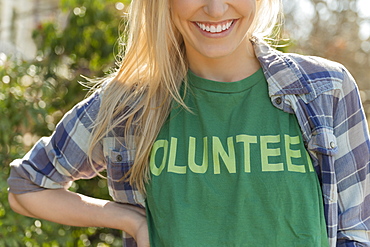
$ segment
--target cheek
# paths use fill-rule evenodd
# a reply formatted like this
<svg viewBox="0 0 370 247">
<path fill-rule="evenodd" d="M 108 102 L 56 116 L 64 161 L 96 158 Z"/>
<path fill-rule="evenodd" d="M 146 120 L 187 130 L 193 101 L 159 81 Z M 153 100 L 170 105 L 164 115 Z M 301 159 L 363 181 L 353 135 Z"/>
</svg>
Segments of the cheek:
<svg viewBox="0 0 370 247">
<path fill-rule="evenodd" d="M 171 0 L 171 18 L 174 25 L 177 30 L 183 35 L 185 25 L 187 24 L 186 22 L 189 18 L 190 15 L 188 9 L 189 11 L 189 2 L 191 1 L 185 0 Z"/>
<path fill-rule="evenodd" d="M 171 0 L 170 3 L 171 11 L 173 15 L 178 15 L 178 14 L 182 12 L 178 11 L 185 7 L 184 6 L 186 1 L 176 0 Z"/>
<path fill-rule="evenodd" d="M 199 0 L 172 0 L 170 1 L 171 11 L 173 18 L 176 18 L 180 20 L 186 20 L 191 17 L 192 13 L 195 12 L 195 7 L 198 1 Z"/>
<path fill-rule="evenodd" d="M 235 2 L 235 6 L 237 11 L 241 14 L 245 16 L 248 16 L 255 15 L 257 8 L 257 4 L 259 3 L 254 0 L 238 0 L 236 1 Z"/>
<path fill-rule="evenodd" d="M 238 10 L 240 14 L 244 16 L 244 22 L 246 26 L 247 24 L 248 28 L 248 30 L 254 21 L 255 21 L 256 17 L 257 10 L 257 6 L 255 1 L 244 1 L 244 4 L 240 4 L 239 6 L 240 6 L 239 10 Z"/>
</svg>

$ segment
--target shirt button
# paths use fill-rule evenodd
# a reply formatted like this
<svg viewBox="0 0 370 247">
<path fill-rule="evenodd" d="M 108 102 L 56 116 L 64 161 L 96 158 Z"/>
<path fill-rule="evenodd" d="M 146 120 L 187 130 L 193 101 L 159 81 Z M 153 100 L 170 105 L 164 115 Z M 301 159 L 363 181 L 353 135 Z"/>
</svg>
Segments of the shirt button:
<svg viewBox="0 0 370 247">
<path fill-rule="evenodd" d="M 117 155 L 116 158 L 117 161 L 120 162 L 124 159 L 123 158 L 122 155 Z"/>
<path fill-rule="evenodd" d="M 331 141 L 330 143 L 330 147 L 333 148 L 337 147 L 336 146 L 335 142 Z"/>
<path fill-rule="evenodd" d="M 282 102 L 282 98 L 280 97 L 278 97 L 274 100 L 277 105 L 280 105 Z"/>
</svg>

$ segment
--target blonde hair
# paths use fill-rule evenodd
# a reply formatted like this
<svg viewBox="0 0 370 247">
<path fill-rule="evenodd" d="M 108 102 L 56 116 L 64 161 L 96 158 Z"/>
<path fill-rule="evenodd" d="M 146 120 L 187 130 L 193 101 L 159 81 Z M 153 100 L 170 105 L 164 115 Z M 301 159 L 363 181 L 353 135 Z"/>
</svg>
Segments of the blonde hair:
<svg viewBox="0 0 370 247">
<path fill-rule="evenodd" d="M 277 40 L 283 20 L 282 7 L 282 0 L 258 0 L 258 6 L 256 14 L 250 28 L 250 33 L 254 36 L 264 39 L 273 40 Z"/>
<path fill-rule="evenodd" d="M 135 149 L 134 164 L 123 179 L 127 179 L 134 187 L 145 194 L 145 185 L 149 179 L 149 170 L 148 161 L 152 145 L 169 113 L 171 102 L 176 101 L 186 108 L 179 92 L 179 88 L 186 75 L 188 67 L 185 57 L 185 51 L 183 41 L 181 36 L 172 23 L 168 0 L 132 0 L 128 18 L 127 40 L 125 45 L 125 49 L 119 69 L 104 87 L 102 96 L 100 109 L 89 142 L 88 156 L 92 159 L 94 147 L 105 137 L 117 127 L 123 127 L 125 133 L 114 133 L 116 137 L 124 135 L 126 141 L 122 145 L 133 145 L 125 148 Z M 276 23 L 277 17 L 280 12 L 280 0 L 260 0 L 260 7 L 257 11 L 256 17 L 251 29 L 253 35 L 266 37 L 273 29 Z M 134 136 L 134 144 L 127 140 Z"/>
</svg>

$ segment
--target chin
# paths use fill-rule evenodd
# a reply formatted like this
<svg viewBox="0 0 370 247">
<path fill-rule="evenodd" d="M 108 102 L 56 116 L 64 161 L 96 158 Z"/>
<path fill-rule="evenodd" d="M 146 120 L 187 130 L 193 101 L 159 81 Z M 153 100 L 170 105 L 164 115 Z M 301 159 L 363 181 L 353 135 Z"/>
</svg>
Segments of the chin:
<svg viewBox="0 0 370 247">
<path fill-rule="evenodd" d="M 223 58 L 228 56 L 232 54 L 233 52 L 232 50 L 228 49 L 223 49 L 211 48 L 207 48 L 207 50 L 199 51 L 199 55 L 204 57 L 212 59 Z"/>
</svg>

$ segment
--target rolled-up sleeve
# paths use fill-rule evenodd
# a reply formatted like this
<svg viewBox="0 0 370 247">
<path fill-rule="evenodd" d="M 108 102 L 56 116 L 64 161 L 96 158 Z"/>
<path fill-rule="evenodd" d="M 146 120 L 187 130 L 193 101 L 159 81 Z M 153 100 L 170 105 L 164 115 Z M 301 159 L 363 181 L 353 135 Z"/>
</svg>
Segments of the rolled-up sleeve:
<svg viewBox="0 0 370 247">
<path fill-rule="evenodd" d="M 11 171 L 8 181 L 10 192 L 18 194 L 37 191 L 45 189 L 49 189 L 68 188 L 74 180 L 81 179 L 87 179 L 96 176 L 98 171 L 103 170 L 106 166 L 101 145 L 99 144 L 95 146 L 91 164 L 87 155 L 89 140 L 94 123 L 100 107 L 100 93 L 96 92 L 88 98 L 78 104 L 63 117 L 50 137 L 42 137 L 27 154 L 21 159 L 14 160 L 10 165 Z"/>
</svg>

